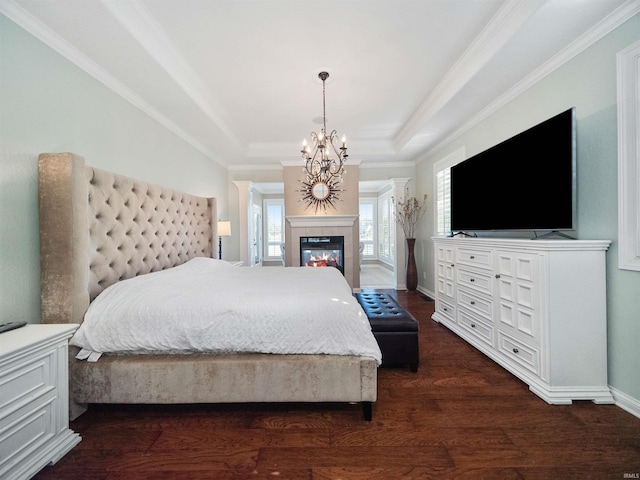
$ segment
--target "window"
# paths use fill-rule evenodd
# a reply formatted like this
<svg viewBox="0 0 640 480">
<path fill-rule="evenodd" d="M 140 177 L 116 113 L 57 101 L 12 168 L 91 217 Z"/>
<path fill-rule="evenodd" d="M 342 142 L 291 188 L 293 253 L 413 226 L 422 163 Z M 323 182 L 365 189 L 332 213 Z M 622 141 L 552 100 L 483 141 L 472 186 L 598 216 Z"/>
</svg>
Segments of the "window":
<svg viewBox="0 0 640 480">
<path fill-rule="evenodd" d="M 445 236 L 450 235 L 451 229 L 450 176 L 450 171 L 452 166 L 464 160 L 466 155 L 464 146 L 434 164 L 434 171 L 435 210 L 435 231 L 437 236 Z"/>
<path fill-rule="evenodd" d="M 439 236 L 446 236 L 450 231 L 450 175 L 451 167 L 446 167 L 436 173 L 436 234 Z"/>
<path fill-rule="evenodd" d="M 638 200 L 640 189 L 640 155 L 638 148 L 640 137 L 638 130 L 640 123 L 640 71 L 638 67 L 638 59 L 640 55 L 640 42 L 636 42 L 617 54 L 618 98 L 618 223 L 619 254 L 618 263 L 620 269 L 640 271 L 640 208 Z"/>
<path fill-rule="evenodd" d="M 360 242 L 364 244 L 363 257 L 371 259 L 377 258 L 376 249 L 375 250 L 376 243 L 377 215 L 376 217 L 377 205 L 376 198 L 361 198 L 359 205 L 359 218 Z"/>
<path fill-rule="evenodd" d="M 390 192 L 380 196 L 378 200 L 378 258 L 387 263 L 393 263 L 395 248 L 395 224 L 392 197 Z"/>
<path fill-rule="evenodd" d="M 282 255 L 282 245 L 285 241 L 284 214 L 284 199 L 264 199 L 265 223 L 264 247 L 265 255 L 265 260 L 280 260 Z"/>
</svg>

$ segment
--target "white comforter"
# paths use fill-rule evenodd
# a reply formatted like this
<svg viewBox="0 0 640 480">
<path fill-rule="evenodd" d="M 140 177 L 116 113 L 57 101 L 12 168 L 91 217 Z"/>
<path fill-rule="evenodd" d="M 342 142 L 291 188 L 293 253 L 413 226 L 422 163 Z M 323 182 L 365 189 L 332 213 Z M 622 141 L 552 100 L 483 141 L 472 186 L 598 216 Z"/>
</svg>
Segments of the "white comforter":
<svg viewBox="0 0 640 480">
<path fill-rule="evenodd" d="M 71 340 L 72 344 L 90 351 L 120 353 L 193 352 L 225 353 L 254 352 L 281 354 L 328 354 L 369 356 L 381 363 L 381 353 L 364 312 L 353 296 L 349 285 L 337 269 L 301 267 L 273 268 L 239 268 L 222 261 L 206 258 L 196 258 L 183 265 L 119 282 L 106 289 L 92 302 L 83 322 Z"/>
</svg>

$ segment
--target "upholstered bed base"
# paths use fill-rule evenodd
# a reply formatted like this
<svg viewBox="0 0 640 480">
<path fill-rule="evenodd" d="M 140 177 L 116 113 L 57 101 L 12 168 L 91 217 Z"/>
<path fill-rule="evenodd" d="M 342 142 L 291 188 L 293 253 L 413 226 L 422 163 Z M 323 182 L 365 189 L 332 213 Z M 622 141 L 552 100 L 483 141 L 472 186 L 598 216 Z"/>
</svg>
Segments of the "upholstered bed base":
<svg viewBox="0 0 640 480">
<path fill-rule="evenodd" d="M 365 418 L 371 420 L 371 402 L 375 400 L 377 369 L 375 360 L 353 356 L 313 355 L 238 354 L 234 355 L 172 355 L 102 356 L 96 364 L 72 360 L 70 380 L 73 402 L 71 414 L 76 416 L 83 412 L 87 403 L 139 403 L 160 404 L 205 403 L 282 402 L 362 402 Z"/>
<path fill-rule="evenodd" d="M 43 323 L 81 323 L 91 300 L 112 283 L 138 275 L 173 267 L 198 256 L 213 256 L 217 237 L 215 199 L 191 196 L 86 166 L 82 157 L 68 153 L 39 155 L 39 194 L 41 273 L 41 319 Z M 372 404 L 377 398 L 377 366 L 374 358 L 336 355 L 274 355 L 270 354 L 190 355 L 154 355 L 102 356 L 97 362 L 77 361 L 72 348 L 70 356 L 70 376 L 71 420 L 82 414 L 90 403 L 160 403 L 325 402 L 361 402 L 366 420 L 371 420 Z"/>
</svg>

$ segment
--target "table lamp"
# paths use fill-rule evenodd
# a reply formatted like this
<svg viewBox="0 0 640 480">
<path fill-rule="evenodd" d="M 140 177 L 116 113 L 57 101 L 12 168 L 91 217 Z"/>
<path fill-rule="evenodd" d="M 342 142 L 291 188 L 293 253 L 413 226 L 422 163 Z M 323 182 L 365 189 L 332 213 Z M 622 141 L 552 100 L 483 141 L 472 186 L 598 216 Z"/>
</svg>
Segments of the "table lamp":
<svg viewBox="0 0 640 480">
<path fill-rule="evenodd" d="M 218 221 L 217 226 L 219 241 L 219 259 L 222 259 L 222 237 L 226 237 L 231 236 L 230 221 Z"/>
</svg>

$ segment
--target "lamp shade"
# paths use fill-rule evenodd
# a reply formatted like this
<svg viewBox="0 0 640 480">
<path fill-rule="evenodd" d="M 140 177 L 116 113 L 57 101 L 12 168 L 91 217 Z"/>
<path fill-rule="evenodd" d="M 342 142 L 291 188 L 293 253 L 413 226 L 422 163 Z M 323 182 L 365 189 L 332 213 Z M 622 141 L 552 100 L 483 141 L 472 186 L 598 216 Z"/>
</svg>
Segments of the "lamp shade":
<svg viewBox="0 0 640 480">
<path fill-rule="evenodd" d="M 217 225 L 218 235 L 219 237 L 223 237 L 231 236 L 230 221 L 218 221 Z"/>
</svg>

